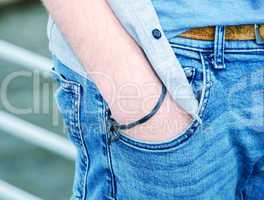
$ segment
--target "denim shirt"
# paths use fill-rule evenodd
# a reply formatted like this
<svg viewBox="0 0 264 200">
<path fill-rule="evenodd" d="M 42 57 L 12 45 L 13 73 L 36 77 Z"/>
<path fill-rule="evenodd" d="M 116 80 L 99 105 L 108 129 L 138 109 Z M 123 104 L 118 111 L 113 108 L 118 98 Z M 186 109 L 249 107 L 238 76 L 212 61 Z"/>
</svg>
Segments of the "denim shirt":
<svg viewBox="0 0 264 200">
<path fill-rule="evenodd" d="M 152 0 L 142 0 L 138 1 L 128 0 L 124 1 L 116 0 L 108 0 L 109 4 L 120 21 L 128 32 L 135 40 L 145 53 L 153 68 L 173 98 L 178 104 L 181 107 L 196 118 L 198 109 L 198 102 L 194 95 L 191 87 L 189 84 L 181 65 L 175 56 L 173 51 L 162 29 L 159 19 L 151 1 Z M 48 36 L 50 41 L 49 46 L 51 52 L 59 58 L 62 62 L 73 70 L 84 76 L 89 78 L 89 75 L 85 71 L 83 67 L 74 53 L 63 37 L 60 31 L 52 19 L 50 17 L 48 25 Z"/>
</svg>

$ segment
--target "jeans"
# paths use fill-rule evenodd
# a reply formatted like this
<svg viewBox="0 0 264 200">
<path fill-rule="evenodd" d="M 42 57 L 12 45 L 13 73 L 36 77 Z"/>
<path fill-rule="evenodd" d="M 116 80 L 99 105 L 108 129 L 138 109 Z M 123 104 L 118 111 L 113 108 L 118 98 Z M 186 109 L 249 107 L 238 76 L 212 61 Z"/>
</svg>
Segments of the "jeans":
<svg viewBox="0 0 264 200">
<path fill-rule="evenodd" d="M 171 140 L 154 143 L 133 139 L 123 134 L 121 129 L 115 128 L 109 107 L 93 81 L 74 72 L 54 56 L 54 78 L 58 80 L 59 86 L 55 95 L 59 110 L 63 116 L 67 128 L 70 141 L 75 145 L 78 151 L 76 162 L 72 200 L 146 200 L 150 199 L 163 200 L 264 200 L 264 194 L 264 45 L 259 44 L 255 41 L 225 41 L 222 33 L 216 36 L 216 41 L 201 41 L 178 37 L 171 38 L 170 44 L 183 67 L 189 82 L 199 103 L 199 116 L 202 121 L 193 120 L 186 129 L 178 137 Z"/>
</svg>

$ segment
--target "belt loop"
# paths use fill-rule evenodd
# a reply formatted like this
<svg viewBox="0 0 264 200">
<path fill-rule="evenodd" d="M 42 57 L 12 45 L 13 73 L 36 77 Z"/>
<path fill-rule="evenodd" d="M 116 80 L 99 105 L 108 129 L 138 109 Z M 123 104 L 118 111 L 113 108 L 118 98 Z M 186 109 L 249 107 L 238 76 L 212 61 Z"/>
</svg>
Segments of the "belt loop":
<svg viewBox="0 0 264 200">
<path fill-rule="evenodd" d="M 255 33 L 256 43 L 259 44 L 264 44 L 264 38 L 261 34 L 260 28 L 260 24 L 256 24 L 254 25 Z"/>
<path fill-rule="evenodd" d="M 225 68 L 224 57 L 224 52 L 225 34 L 225 27 L 223 26 L 216 26 L 215 28 L 215 32 L 214 49 L 214 68 L 217 69 L 223 69 Z"/>
</svg>

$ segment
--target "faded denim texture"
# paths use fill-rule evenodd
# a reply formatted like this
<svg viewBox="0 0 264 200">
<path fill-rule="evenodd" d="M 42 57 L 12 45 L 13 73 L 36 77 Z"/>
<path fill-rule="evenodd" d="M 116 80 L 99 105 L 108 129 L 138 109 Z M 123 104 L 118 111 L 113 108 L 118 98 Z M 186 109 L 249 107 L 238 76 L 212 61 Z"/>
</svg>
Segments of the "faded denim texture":
<svg viewBox="0 0 264 200">
<path fill-rule="evenodd" d="M 182 67 L 196 97 L 199 102 L 199 115 L 204 123 L 200 124 L 194 120 L 180 136 L 172 140 L 158 143 L 149 143 L 133 139 L 124 135 L 119 131 L 111 131 L 111 124 L 109 120 L 109 108 L 94 83 L 88 78 L 80 75 L 72 70 L 73 66 L 66 66 L 54 56 L 54 77 L 58 80 L 60 85 L 56 93 L 56 99 L 68 130 L 70 140 L 74 143 L 78 150 L 78 157 L 76 163 L 76 173 L 72 200 L 146 200 L 150 199 L 161 200 L 260 200 L 264 199 L 264 81 L 264 45 L 260 45 L 253 41 L 223 41 L 221 51 L 214 52 L 218 49 L 214 46 L 214 41 L 200 41 L 175 37 L 170 42 L 170 44 Z M 225 68 L 218 69 L 215 64 L 215 60 L 219 52 Z M 118 140 L 108 142 L 112 135 L 119 135 Z"/>
</svg>

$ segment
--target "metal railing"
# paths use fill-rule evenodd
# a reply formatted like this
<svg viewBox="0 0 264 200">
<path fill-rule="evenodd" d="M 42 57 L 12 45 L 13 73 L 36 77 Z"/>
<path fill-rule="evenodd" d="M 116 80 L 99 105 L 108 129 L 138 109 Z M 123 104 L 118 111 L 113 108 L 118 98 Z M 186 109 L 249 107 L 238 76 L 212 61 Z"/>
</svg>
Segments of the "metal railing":
<svg viewBox="0 0 264 200">
<path fill-rule="evenodd" d="M 66 139 L 60 136 L 45 129 L 32 124 L 17 117 L 8 113 L 0 111 L 0 129 L 1 129 L 9 134 L 42 148 L 71 160 L 74 160 L 76 156 L 76 151 L 74 146 Z"/>
<path fill-rule="evenodd" d="M 37 126 L 21 119 L 11 114 L 1 111 L 0 112 L 0 129 L 7 133 L 24 140 L 25 141 L 68 159 L 74 160 L 76 156 L 76 150 L 73 145 L 64 138 L 43 128 Z M 32 52 L 2 40 L 0 40 L 0 59 L 1 59 L 21 65 L 29 69 L 33 70 L 37 70 L 49 73 L 52 67 L 52 63 L 50 59 L 44 57 Z M 41 200 L 40 198 L 26 192 L 16 187 L 5 182 L 0 180 L 0 199 L 2 198 L 6 200 Z"/>
<path fill-rule="evenodd" d="M 0 197 L 4 199 L 5 200 L 37 200 L 41 200 L 41 199 L 20 189 L 17 188 L 5 182 L 0 180 Z"/>
<path fill-rule="evenodd" d="M 52 67 L 52 61 L 49 59 L 39 55 L 35 53 L 7 42 L 2 40 L 0 40 L 0 59 L 2 59 L 25 67 L 32 70 L 39 70 L 43 72 L 50 72 Z"/>
</svg>

